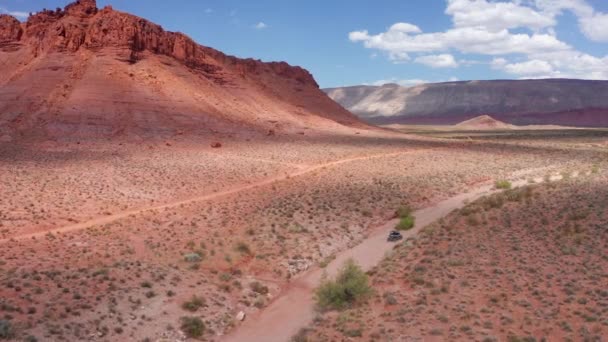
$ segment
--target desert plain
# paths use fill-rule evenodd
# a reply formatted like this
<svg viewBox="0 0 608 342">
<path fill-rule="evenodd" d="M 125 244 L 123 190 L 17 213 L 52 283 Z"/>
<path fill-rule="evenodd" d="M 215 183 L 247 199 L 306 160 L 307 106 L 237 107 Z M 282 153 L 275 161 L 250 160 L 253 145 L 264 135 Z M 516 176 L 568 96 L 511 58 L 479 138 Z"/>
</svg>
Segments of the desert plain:
<svg viewBox="0 0 608 342">
<path fill-rule="evenodd" d="M 204 324 L 203 340 L 218 341 L 228 338 L 245 323 L 251 326 L 303 276 L 327 266 L 335 256 L 360 244 L 392 220 L 398 207 L 429 208 L 453 197 L 483 188 L 493 189 L 496 180 L 510 180 L 522 188 L 476 195 L 463 209 L 453 211 L 395 246 L 378 266 L 368 270 L 374 294 L 366 303 L 343 312 L 316 313 L 308 326 L 294 327 L 275 321 L 298 341 L 370 340 L 379 341 L 500 339 L 511 338 L 601 340 L 607 331 L 607 257 L 608 131 L 600 130 L 513 131 L 462 138 L 463 133 L 449 137 L 371 129 L 354 135 L 278 136 L 255 139 L 175 139 L 171 141 L 86 143 L 80 142 L 13 143 L 0 145 L 0 183 L 3 195 L 0 204 L 0 316 L 15 338 L 45 341 L 80 340 L 118 341 L 187 340 L 179 325 L 183 317 L 199 317 Z M 219 149 L 209 146 L 216 140 L 224 142 Z"/>
<path fill-rule="evenodd" d="M 461 81 L 406 88 L 396 85 L 322 90 L 310 71 L 287 63 L 238 58 L 200 44 L 182 33 L 168 31 L 146 19 L 86 0 L 77 0 L 62 8 L 20 14 L 22 19 L 0 12 L 0 341 L 223 341 L 227 342 L 416 341 L 604 341 L 608 333 L 608 141 L 605 98 L 608 82 L 575 80 Z"/>
</svg>

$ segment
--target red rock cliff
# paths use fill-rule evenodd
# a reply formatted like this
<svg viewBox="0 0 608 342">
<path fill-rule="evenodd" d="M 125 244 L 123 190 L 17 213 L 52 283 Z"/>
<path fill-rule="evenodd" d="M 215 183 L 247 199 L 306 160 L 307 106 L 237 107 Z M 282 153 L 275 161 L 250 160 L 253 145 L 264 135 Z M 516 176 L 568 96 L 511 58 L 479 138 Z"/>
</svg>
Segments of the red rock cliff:
<svg viewBox="0 0 608 342">
<path fill-rule="evenodd" d="M 299 82 L 318 86 L 310 73 L 300 67 L 293 67 L 284 62 L 265 63 L 251 59 L 241 59 L 226 55 L 216 50 L 198 44 L 184 34 L 166 31 L 160 26 L 138 17 L 114 10 L 109 6 L 101 10 L 97 8 L 95 0 L 81 0 L 66 6 L 64 10 L 45 10 L 28 17 L 24 38 L 32 45 L 36 54 L 55 51 L 64 51 L 75 52 L 82 48 L 93 50 L 112 47 L 128 50 L 131 61 L 136 63 L 139 53 L 145 51 L 173 57 L 194 68 L 209 67 L 204 58 L 208 56 L 227 65 L 232 66 L 243 74 L 255 73 L 262 69 L 271 70 L 281 76 L 295 79 Z M 22 33 L 18 20 L 4 15 L 1 19 L 7 22 L 7 29 L 0 32 L 0 39 L 20 40 Z"/>
<path fill-rule="evenodd" d="M 220 131 L 239 132 L 243 131 L 301 133 L 304 129 L 335 132 L 364 126 L 357 118 L 327 97 L 319 88 L 312 75 L 304 69 L 281 62 L 264 63 L 258 60 L 237 58 L 198 44 L 184 34 L 166 31 L 160 26 L 141 18 L 106 7 L 98 10 L 95 0 L 80 0 L 61 9 L 44 10 L 30 16 L 24 24 L 9 16 L 0 16 L 0 57 L 4 63 L 0 66 L 0 136 L 31 135 L 35 129 L 38 136 L 103 136 L 132 133 L 141 136 L 155 136 L 183 132 L 203 133 Z"/>
</svg>

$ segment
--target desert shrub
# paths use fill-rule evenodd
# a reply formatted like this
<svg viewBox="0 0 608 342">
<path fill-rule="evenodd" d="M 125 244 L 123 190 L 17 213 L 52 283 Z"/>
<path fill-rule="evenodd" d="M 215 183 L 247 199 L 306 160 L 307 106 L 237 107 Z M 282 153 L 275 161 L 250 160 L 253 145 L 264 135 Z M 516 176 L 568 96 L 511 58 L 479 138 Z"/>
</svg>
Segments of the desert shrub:
<svg viewBox="0 0 608 342">
<path fill-rule="evenodd" d="M 343 332 L 344 335 L 350 337 L 361 337 L 362 335 L 362 329 L 360 328 L 356 328 L 358 329 L 348 329 L 344 331 Z"/>
<path fill-rule="evenodd" d="M 190 300 L 183 303 L 182 302 L 182 307 L 183 309 L 188 311 L 195 312 L 201 307 L 205 304 L 204 299 L 200 297 L 193 295 Z"/>
<path fill-rule="evenodd" d="M 197 253 L 189 253 L 184 255 L 184 260 L 187 262 L 200 262 L 202 259 L 201 255 L 200 255 Z"/>
<path fill-rule="evenodd" d="M 483 203 L 484 208 L 487 209 L 494 209 L 501 208 L 504 204 L 505 197 L 499 194 L 496 195 L 487 197 Z"/>
<path fill-rule="evenodd" d="M 196 317 L 183 317 L 180 319 L 181 323 L 181 329 L 188 337 L 193 338 L 199 338 L 204 334 L 205 330 L 205 326 L 203 322 L 200 318 Z"/>
<path fill-rule="evenodd" d="M 414 227 L 415 223 L 415 219 L 413 216 L 409 215 L 405 217 L 402 217 L 396 227 L 397 230 L 408 230 Z"/>
<path fill-rule="evenodd" d="M 510 181 L 506 180 L 497 180 L 495 183 L 495 187 L 498 189 L 511 189 L 512 185 Z"/>
<path fill-rule="evenodd" d="M 310 329 L 306 328 L 301 328 L 296 335 L 295 335 L 291 338 L 290 342 L 308 342 L 312 341 L 308 338 L 308 335 L 310 331 Z"/>
<path fill-rule="evenodd" d="M 10 339 L 14 337 L 14 332 L 11 324 L 10 321 L 6 320 L 0 320 L 0 339 Z"/>
<path fill-rule="evenodd" d="M 326 267 L 335 259 L 335 255 L 330 255 L 320 262 L 319 265 L 321 268 L 325 268 Z"/>
<path fill-rule="evenodd" d="M 385 304 L 388 305 L 394 305 L 398 304 L 398 302 L 393 293 L 389 292 L 388 292 L 383 295 L 383 296 L 385 300 Z"/>
<path fill-rule="evenodd" d="M 411 216 L 412 212 L 411 208 L 408 206 L 401 206 L 403 207 L 399 207 L 396 212 L 396 216 L 399 218 L 404 218 L 410 216 Z"/>
<path fill-rule="evenodd" d="M 398 208 L 396 212 L 397 216 L 400 220 L 396 227 L 397 230 L 408 230 L 414 227 L 415 223 L 415 219 L 409 206 L 403 206 L 399 208 Z"/>
<path fill-rule="evenodd" d="M 268 287 L 264 285 L 259 282 L 256 281 L 250 284 L 250 286 L 251 290 L 259 294 L 266 295 L 269 291 Z"/>
<path fill-rule="evenodd" d="M 505 196 L 508 201 L 514 202 L 518 202 L 525 199 L 530 199 L 533 195 L 533 187 L 531 186 L 527 186 L 527 187 L 512 189 L 505 192 Z"/>
<path fill-rule="evenodd" d="M 242 242 L 238 242 L 235 248 L 239 253 L 246 254 L 252 254 L 250 247 L 246 243 Z"/>
<path fill-rule="evenodd" d="M 341 310 L 347 308 L 365 299 L 371 294 L 372 290 L 369 284 L 368 277 L 362 270 L 352 259 L 345 263 L 335 279 L 330 279 L 324 278 L 315 292 L 315 298 L 319 309 L 324 310 L 332 310 L 330 309 Z"/>
<path fill-rule="evenodd" d="M 266 305 L 266 301 L 265 301 L 264 297 L 258 297 L 254 302 L 254 306 L 257 308 L 262 308 Z"/>
<path fill-rule="evenodd" d="M 479 220 L 476 215 L 471 215 L 467 217 L 466 221 L 468 225 L 475 226 L 479 225 Z"/>
</svg>

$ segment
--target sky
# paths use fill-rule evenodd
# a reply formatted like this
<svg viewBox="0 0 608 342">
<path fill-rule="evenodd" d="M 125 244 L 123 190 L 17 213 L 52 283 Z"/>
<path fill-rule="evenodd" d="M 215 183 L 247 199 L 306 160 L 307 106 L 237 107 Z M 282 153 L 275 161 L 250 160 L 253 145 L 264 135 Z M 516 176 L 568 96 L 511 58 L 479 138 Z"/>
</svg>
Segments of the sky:
<svg viewBox="0 0 608 342">
<path fill-rule="evenodd" d="M 460 80 L 546 78 L 550 77 L 563 78 L 608 79 L 608 0 L 324 0 L 173 0 L 96 0 L 100 9 L 106 5 L 143 17 L 163 26 L 166 30 L 183 32 L 199 43 L 239 57 L 248 57 L 269 61 L 283 61 L 306 68 L 313 74 L 321 87 L 331 87 L 362 84 L 398 83 L 403 85 Z M 64 7 L 70 0 L 0 0 L 0 12 L 13 14 L 24 21 L 28 13 L 48 8 Z"/>
</svg>

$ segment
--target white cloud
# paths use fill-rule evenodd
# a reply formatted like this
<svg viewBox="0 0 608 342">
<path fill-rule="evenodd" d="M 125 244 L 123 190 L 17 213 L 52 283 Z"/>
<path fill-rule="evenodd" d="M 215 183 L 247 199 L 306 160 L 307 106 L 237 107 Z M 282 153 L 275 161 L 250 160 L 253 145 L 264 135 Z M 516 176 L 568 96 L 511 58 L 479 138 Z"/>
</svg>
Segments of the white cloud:
<svg viewBox="0 0 608 342">
<path fill-rule="evenodd" d="M 547 34 L 514 34 L 505 29 L 497 32 L 492 32 L 479 27 L 464 27 L 450 29 L 444 32 L 411 34 L 400 31 L 393 31 L 391 27 L 387 32 L 371 35 L 366 31 L 354 31 L 349 34 L 350 40 L 354 42 L 363 42 L 365 47 L 382 50 L 392 55 L 415 52 L 424 52 L 447 51 L 451 49 L 455 49 L 465 53 L 474 53 L 496 55 L 515 53 L 527 53 L 551 50 L 562 50 L 569 49 L 568 45 L 558 40 L 554 36 Z"/>
<path fill-rule="evenodd" d="M 531 28 L 537 30 L 548 27 L 554 26 L 556 23 L 553 17 L 525 6 L 521 6 L 518 2 L 488 2 L 485 0 L 448 0 L 448 5 L 445 13 L 452 16 L 455 27 L 482 27 L 491 32 L 497 32 L 502 30 L 523 27 Z"/>
<path fill-rule="evenodd" d="M 258 23 L 254 25 L 254 28 L 259 30 L 264 29 L 268 27 L 264 22 L 258 22 Z"/>
<path fill-rule="evenodd" d="M 206 8 L 208 9 L 205 9 L 204 13 L 206 14 L 210 14 L 214 13 L 214 10 L 210 8 Z"/>
<path fill-rule="evenodd" d="M 451 54 L 441 54 L 439 55 L 429 55 L 417 57 L 415 60 L 415 62 L 423 64 L 429 66 L 433 68 L 451 68 L 458 67 L 458 63 L 455 59 Z"/>
<path fill-rule="evenodd" d="M 592 16 L 585 18 L 581 19 L 579 24 L 585 36 L 591 40 L 601 42 L 608 42 L 608 14 L 601 13 L 597 13 Z"/>
<path fill-rule="evenodd" d="M 410 61 L 412 53 L 424 55 L 414 58 L 414 62 L 421 63 L 431 67 L 456 67 L 468 64 L 466 59 L 460 62 L 456 61 L 450 52 L 457 51 L 463 54 L 472 54 L 496 56 L 490 64 L 492 68 L 522 77 L 535 77 L 540 75 L 548 77 L 608 78 L 608 57 L 597 57 L 578 51 L 556 37 L 555 29 L 560 15 L 567 11 L 572 12 L 578 18 L 580 31 L 588 38 L 595 41 L 608 41 L 608 14 L 598 12 L 584 0 L 447 0 L 446 14 L 452 17 L 453 26 L 442 32 L 424 32 L 417 26 L 411 23 L 400 22 L 391 26 L 384 32 L 372 34 L 367 30 L 351 31 L 348 38 L 353 42 L 360 42 L 367 48 L 385 52 L 391 61 L 401 63 Z"/>
<path fill-rule="evenodd" d="M 519 63 L 504 64 L 502 67 L 506 72 L 526 77 L 527 76 L 541 76 L 552 75 L 554 72 L 552 65 L 546 61 L 542 60 L 535 60 L 537 59 Z"/>
<path fill-rule="evenodd" d="M 21 11 L 10 11 L 4 8 L 0 7 L 0 14 L 7 14 L 15 17 L 19 19 L 26 19 L 29 17 L 29 13 Z"/>
<path fill-rule="evenodd" d="M 600 58 L 576 51 L 566 51 L 562 52 L 545 53 L 529 56 L 529 60 L 521 62 L 511 62 L 503 58 L 496 58 L 490 64 L 495 70 L 501 70 L 505 72 L 521 78 L 571 78 L 594 79 L 608 79 L 608 57 Z"/>
<path fill-rule="evenodd" d="M 396 23 L 390 27 L 390 31 L 396 32 L 407 33 L 421 33 L 422 31 L 418 26 L 407 23 Z"/>
<path fill-rule="evenodd" d="M 549 15 L 555 17 L 562 14 L 566 10 L 573 12 L 577 16 L 581 32 L 589 39 L 593 41 L 604 42 L 608 42 L 608 13 L 596 12 L 593 7 L 588 4 L 585 0 L 535 0 L 534 2 L 537 7 Z"/>
</svg>

